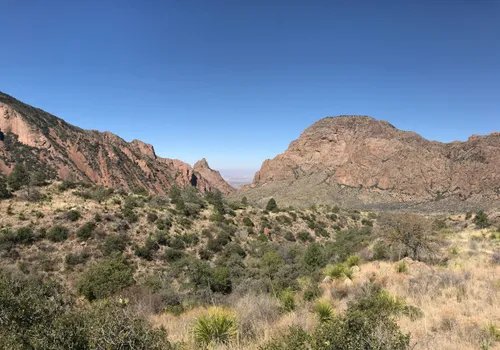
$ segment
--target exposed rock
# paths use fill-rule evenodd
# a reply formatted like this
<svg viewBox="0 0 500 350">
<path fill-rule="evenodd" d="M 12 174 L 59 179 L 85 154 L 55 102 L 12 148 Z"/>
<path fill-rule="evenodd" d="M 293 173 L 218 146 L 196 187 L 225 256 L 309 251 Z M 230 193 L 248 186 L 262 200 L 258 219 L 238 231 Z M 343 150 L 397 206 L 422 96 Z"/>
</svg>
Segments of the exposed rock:
<svg viewBox="0 0 500 350">
<path fill-rule="evenodd" d="M 500 134 L 496 133 L 486 136 L 471 136 L 467 142 L 442 143 L 427 140 L 413 132 L 399 130 L 387 122 L 364 116 L 342 116 L 324 118 L 306 129 L 298 139 L 292 142 L 287 150 L 273 159 L 264 161 L 260 170 L 256 173 L 252 184 L 243 188 L 241 194 L 255 200 L 265 195 L 297 205 L 297 198 L 307 204 L 340 202 L 354 205 L 376 203 L 414 203 L 436 201 L 451 197 L 461 201 L 483 199 L 499 200 L 500 190 Z"/>
<path fill-rule="evenodd" d="M 0 142 L 0 172 L 8 174 L 16 162 L 23 161 L 30 169 L 43 171 L 47 176 L 70 180 L 80 180 L 112 187 L 122 187 L 128 189 L 143 187 L 151 193 L 164 193 L 171 187 L 176 184 L 182 187 L 195 186 L 202 192 L 218 189 L 227 194 L 234 189 L 224 181 L 218 172 L 211 170 L 205 159 L 195 168 L 179 160 L 156 157 L 153 146 L 136 139 L 129 143 L 112 133 L 78 128 L 48 113 L 25 104 L 7 95 L 0 92 L 0 128 L 3 138 Z"/>
</svg>

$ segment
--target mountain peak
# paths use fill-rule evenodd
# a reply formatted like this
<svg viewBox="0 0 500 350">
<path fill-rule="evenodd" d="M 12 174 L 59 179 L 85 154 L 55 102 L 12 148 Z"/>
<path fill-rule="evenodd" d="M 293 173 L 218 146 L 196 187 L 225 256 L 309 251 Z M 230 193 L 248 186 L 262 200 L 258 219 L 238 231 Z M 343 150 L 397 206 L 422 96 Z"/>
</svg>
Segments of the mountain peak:
<svg viewBox="0 0 500 350">
<path fill-rule="evenodd" d="M 210 167 L 206 159 L 207 158 L 202 158 L 202 159 L 196 162 L 193 167 L 195 169 L 199 169 L 203 168 L 210 169 Z"/>
</svg>

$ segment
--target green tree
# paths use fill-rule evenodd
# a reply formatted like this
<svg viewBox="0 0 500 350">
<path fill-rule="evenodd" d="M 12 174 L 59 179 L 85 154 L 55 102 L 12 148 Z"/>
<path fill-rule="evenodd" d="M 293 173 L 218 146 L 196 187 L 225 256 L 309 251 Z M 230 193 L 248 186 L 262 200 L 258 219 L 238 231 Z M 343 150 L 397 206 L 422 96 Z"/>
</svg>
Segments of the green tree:
<svg viewBox="0 0 500 350">
<path fill-rule="evenodd" d="M 24 165 L 20 163 L 17 163 L 14 167 L 11 173 L 8 177 L 7 179 L 7 183 L 9 187 L 12 191 L 16 191 L 20 189 L 21 189 L 21 187 L 29 185 L 30 179 L 30 177 Z"/>
<path fill-rule="evenodd" d="M 246 196 L 244 196 L 241 201 L 242 205 L 244 206 L 248 206 L 248 200 Z"/>
<path fill-rule="evenodd" d="M 276 202 L 274 198 L 271 198 L 268 202 L 266 206 L 266 210 L 272 212 L 276 212 L 278 211 L 278 207 Z"/>
</svg>

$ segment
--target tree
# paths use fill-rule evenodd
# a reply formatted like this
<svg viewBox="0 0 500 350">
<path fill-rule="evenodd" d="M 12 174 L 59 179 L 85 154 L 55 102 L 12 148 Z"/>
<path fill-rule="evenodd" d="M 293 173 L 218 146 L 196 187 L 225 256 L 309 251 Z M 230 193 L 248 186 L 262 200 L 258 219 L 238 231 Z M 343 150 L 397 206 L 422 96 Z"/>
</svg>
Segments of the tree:
<svg viewBox="0 0 500 350">
<path fill-rule="evenodd" d="M 14 167 L 11 173 L 8 177 L 7 179 L 7 183 L 9 187 L 12 191 L 16 191 L 20 189 L 24 186 L 28 185 L 30 181 L 30 177 L 24 165 L 20 163 L 17 163 Z"/>
<path fill-rule="evenodd" d="M 248 206 L 248 200 L 246 196 L 244 196 L 241 201 L 242 205 L 244 206 Z"/>
<path fill-rule="evenodd" d="M 181 196 L 181 191 L 179 187 L 175 185 L 169 190 L 169 196 L 170 198 L 172 203 L 175 204 L 182 199 Z"/>
<path fill-rule="evenodd" d="M 272 212 L 276 212 L 278 211 L 278 207 L 276 202 L 274 198 L 271 198 L 268 202 L 266 206 L 266 210 Z"/>
<path fill-rule="evenodd" d="M 11 194 L 7 187 L 7 183 L 5 178 L 2 176 L 0 176 L 0 199 L 6 199 L 11 197 Z"/>
<path fill-rule="evenodd" d="M 399 255 L 408 256 L 414 259 L 419 260 L 432 257 L 437 249 L 437 236 L 433 234 L 432 227 L 432 223 L 424 217 L 416 214 L 406 213 L 401 214 L 396 213 L 381 215 L 379 221 L 380 229 L 383 237 L 388 243 L 390 247 L 399 250 Z"/>
<path fill-rule="evenodd" d="M 488 215 L 482 210 L 481 210 L 477 212 L 473 220 L 473 222 L 478 228 L 482 229 L 487 227 L 491 224 L 489 222 Z"/>
</svg>

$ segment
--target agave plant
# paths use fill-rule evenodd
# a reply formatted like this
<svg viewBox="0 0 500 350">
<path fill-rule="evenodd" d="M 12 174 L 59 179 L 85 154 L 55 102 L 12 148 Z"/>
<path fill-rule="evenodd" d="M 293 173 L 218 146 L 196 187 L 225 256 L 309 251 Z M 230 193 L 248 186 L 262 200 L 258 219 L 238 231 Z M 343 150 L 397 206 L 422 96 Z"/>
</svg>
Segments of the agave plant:
<svg viewBox="0 0 500 350">
<path fill-rule="evenodd" d="M 209 309 L 207 313 L 199 317 L 196 321 L 193 327 L 193 332 L 194 338 L 197 344 L 204 347 L 207 347 L 211 345 L 227 344 L 236 337 L 238 328 L 236 319 L 233 313 L 229 310 L 217 307 L 214 307 Z"/>
</svg>

